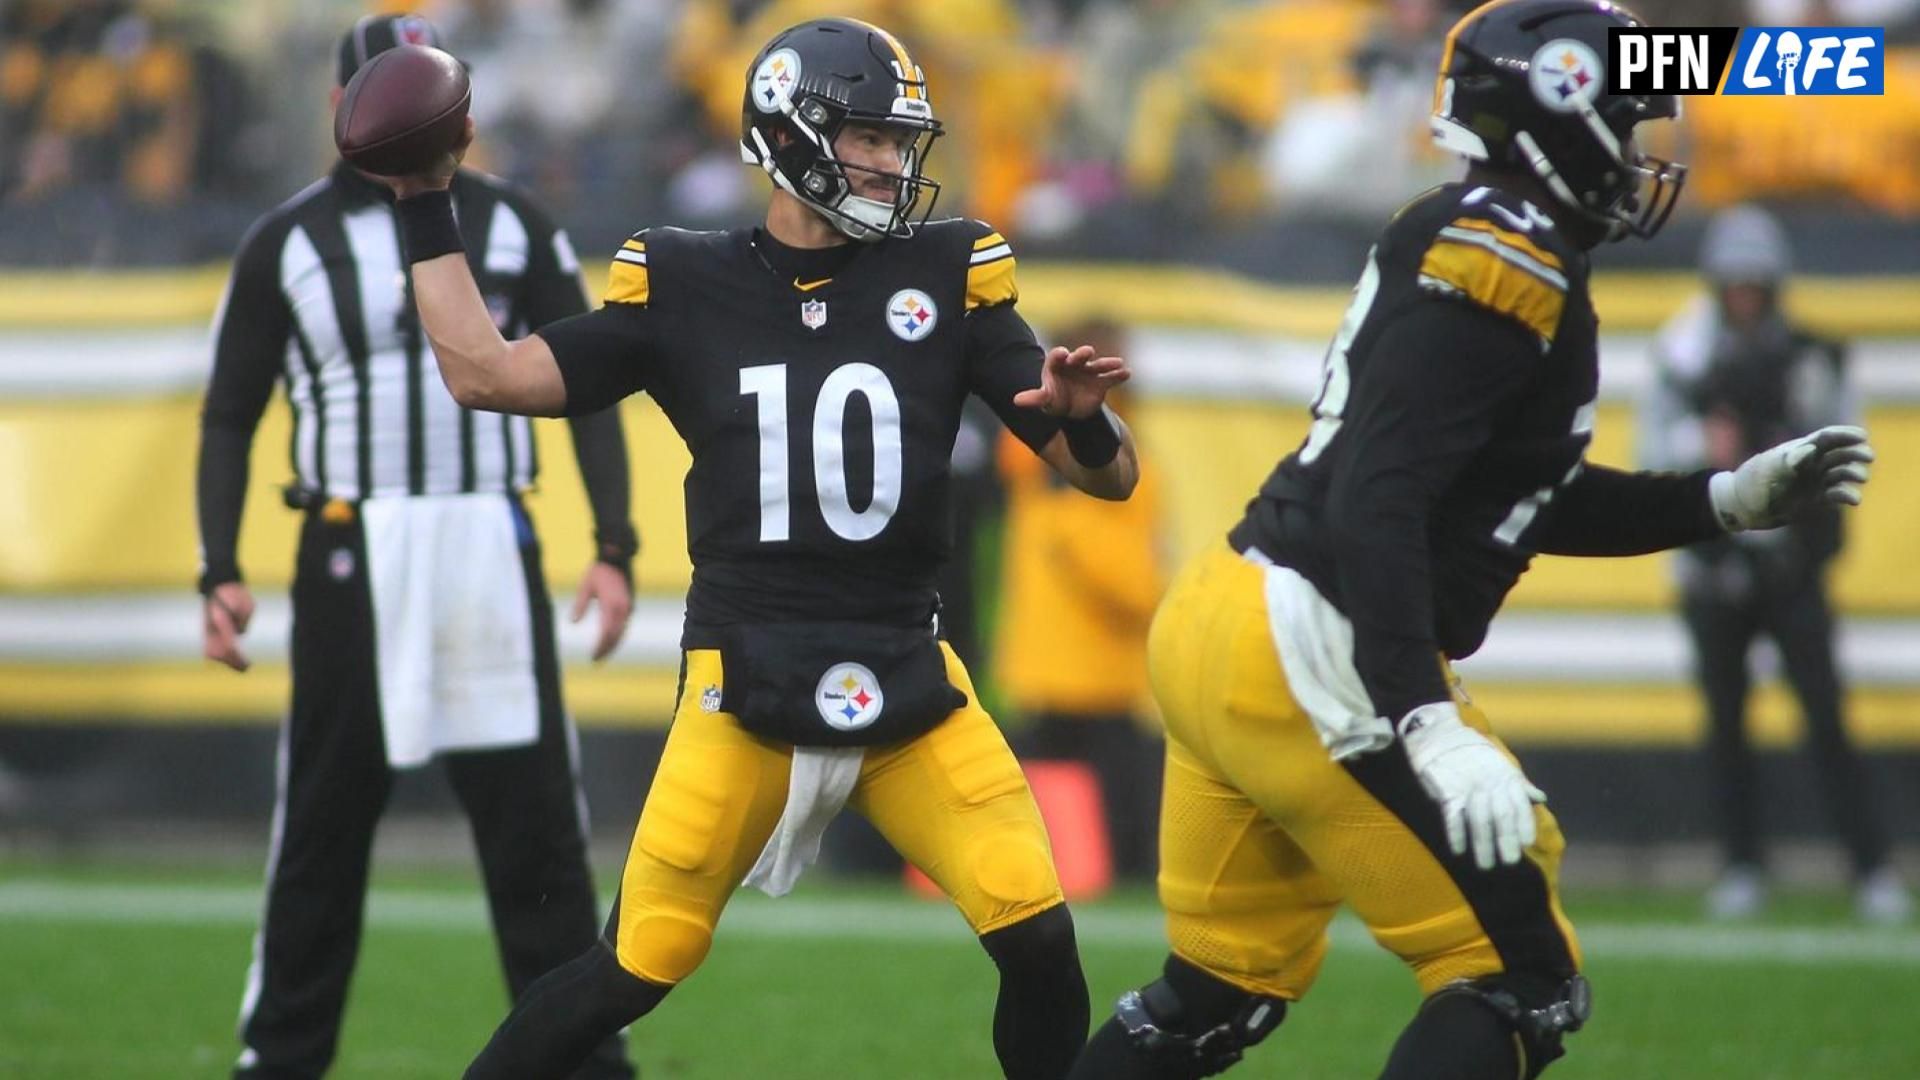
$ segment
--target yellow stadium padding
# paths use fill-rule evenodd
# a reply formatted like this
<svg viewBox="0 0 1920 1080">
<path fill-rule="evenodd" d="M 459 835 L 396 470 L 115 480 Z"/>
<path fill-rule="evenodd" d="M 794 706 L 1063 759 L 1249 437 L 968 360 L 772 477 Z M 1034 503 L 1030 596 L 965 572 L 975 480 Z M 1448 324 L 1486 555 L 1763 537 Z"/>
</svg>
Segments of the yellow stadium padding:
<svg viewBox="0 0 1920 1080">
<path fill-rule="evenodd" d="M 206 722 L 277 723 L 287 708 L 290 674 L 285 663 L 261 663 L 242 675 L 208 661 L 79 663 L 0 663 L 0 723 L 31 721 L 92 723 L 131 717 L 150 724 Z M 568 665 L 562 686 L 569 713 L 600 728 L 664 727 L 673 710 L 678 671 L 669 667 Z"/>
<path fill-rule="evenodd" d="M 149 725 L 197 723 L 273 724 L 285 713 L 289 674 L 284 664 L 261 664 L 242 676 L 209 662 L 0 664 L 0 723 L 36 722 L 90 724 L 135 718 Z M 1507 684 L 1468 680 L 1469 690 L 1503 736 L 1518 745 L 1595 746 L 1618 748 L 1686 748 L 1700 745 L 1705 729 L 1698 693 L 1683 685 Z M 671 714 L 678 682 L 674 668 L 602 665 L 568 664 L 563 684 L 568 709 L 584 726 L 600 729 L 664 728 Z M 1872 748 L 1920 748 L 1920 689 L 1855 688 L 1849 695 L 1849 726 L 1861 745 Z M 1797 743 L 1803 734 L 1797 706 L 1785 688 L 1773 683 L 1756 690 L 1749 721 L 1758 746 L 1777 749 Z"/>
<path fill-rule="evenodd" d="M 47 400 L 0 405 L 0 455 L 16 478 L 0 492 L 0 590 L 54 592 L 190 588 L 198 567 L 193 492 L 198 400 L 189 394 L 144 399 Z M 1135 402 L 1128 417 L 1164 480 L 1164 527 L 1171 554 L 1181 560 L 1222 538 L 1274 464 L 1304 437 L 1308 413 L 1300 404 L 1149 398 Z M 1920 489 L 1920 405 L 1888 405 L 1867 410 L 1879 456 L 1866 505 L 1848 514 L 1848 544 L 1835 575 L 1837 601 L 1848 612 L 1920 615 L 1920 574 L 1911 573 L 1913 537 L 1920 536 L 1920 501 L 1905 494 Z M 681 594 L 690 582 L 680 485 L 690 460 L 677 434 L 650 399 L 638 396 L 623 404 L 633 476 L 633 507 L 644 544 L 636 567 L 639 588 L 652 593 Z M 1662 609 L 1673 602 L 1665 562 L 1658 556 L 1628 559 L 1540 558 L 1511 600 L 1517 608 Z M 543 483 L 528 499 L 545 544 L 545 567 L 557 594 L 568 595 L 592 557 L 590 514 L 563 421 L 535 421 Z M 250 581 L 282 588 L 290 578 L 298 516 L 281 505 L 276 487 L 289 477 L 287 413 L 276 403 L 256 440 L 240 554 Z M 1635 422 L 1629 405 L 1602 405 L 1591 460 L 1629 464 Z"/>
<path fill-rule="evenodd" d="M 1227 331 L 1321 337 L 1332 334 L 1348 301 L 1349 286 L 1277 286 L 1231 272 L 1167 266 L 1022 262 L 1021 308 L 1036 325 L 1057 325 L 1096 316 L 1116 316 L 1131 325 L 1197 326 Z M 225 264 L 163 271 L 67 272 L 0 272 L 0 331 L 203 324 L 210 321 L 226 279 Z M 1810 327 L 1845 336 L 1920 336 L 1920 276 L 1848 277 L 1797 277 L 1787 296 L 1792 312 Z M 1595 303 L 1607 332 L 1652 332 L 1698 291 L 1698 276 L 1683 272 L 1598 274 L 1594 280 Z M 605 295 L 609 259 L 589 258 L 586 273 L 591 295 Z"/>
</svg>

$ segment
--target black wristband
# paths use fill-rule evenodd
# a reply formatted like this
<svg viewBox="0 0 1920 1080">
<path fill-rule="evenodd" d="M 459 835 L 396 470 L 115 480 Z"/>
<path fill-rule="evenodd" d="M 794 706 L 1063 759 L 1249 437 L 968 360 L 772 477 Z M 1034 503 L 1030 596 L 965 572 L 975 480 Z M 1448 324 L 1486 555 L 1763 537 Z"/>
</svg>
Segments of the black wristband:
<svg viewBox="0 0 1920 1080">
<path fill-rule="evenodd" d="M 1082 466 L 1091 469 L 1103 468 L 1115 459 L 1121 446 L 1121 441 L 1118 428 L 1106 406 L 1102 405 L 1095 414 L 1081 419 L 1067 419 L 1060 424 L 1073 460 Z"/>
<path fill-rule="evenodd" d="M 597 561 L 608 565 L 620 572 L 626 581 L 629 595 L 634 592 L 633 562 L 638 550 L 638 538 L 629 531 L 623 540 L 609 541 L 602 539 L 596 533 L 596 543 Z"/>
<path fill-rule="evenodd" d="M 439 190 L 397 200 L 395 204 L 403 245 L 409 264 L 466 250 L 453 213 L 453 204 L 450 190 Z"/>
<path fill-rule="evenodd" d="M 211 597 L 215 589 L 224 584 L 243 581 L 243 578 L 237 566 L 230 561 L 222 565 L 204 567 L 196 583 L 197 589 L 203 597 Z"/>
</svg>

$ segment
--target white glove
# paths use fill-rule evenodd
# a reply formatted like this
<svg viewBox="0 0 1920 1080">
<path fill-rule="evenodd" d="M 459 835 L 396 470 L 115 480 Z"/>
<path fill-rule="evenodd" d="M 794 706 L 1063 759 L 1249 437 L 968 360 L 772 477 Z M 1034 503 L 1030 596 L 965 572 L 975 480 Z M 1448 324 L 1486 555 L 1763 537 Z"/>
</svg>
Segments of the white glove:
<svg viewBox="0 0 1920 1080">
<path fill-rule="evenodd" d="M 1776 527 L 1822 503 L 1860 505 L 1860 487 L 1868 478 L 1867 464 L 1875 459 L 1864 429 L 1852 426 L 1827 426 L 1752 456 L 1735 470 L 1714 473 L 1708 489 L 1712 507 L 1721 525 L 1730 532 Z"/>
<path fill-rule="evenodd" d="M 1517 862 L 1537 838 L 1533 804 L 1546 802 L 1546 794 L 1529 782 L 1514 761 L 1482 734 L 1461 722 L 1457 706 L 1450 701 L 1423 705 L 1409 712 L 1397 725 L 1409 761 L 1429 795 L 1438 803 L 1445 821 L 1449 845 L 1454 854 L 1466 854 L 1470 844 L 1476 864 L 1483 870 Z"/>
</svg>

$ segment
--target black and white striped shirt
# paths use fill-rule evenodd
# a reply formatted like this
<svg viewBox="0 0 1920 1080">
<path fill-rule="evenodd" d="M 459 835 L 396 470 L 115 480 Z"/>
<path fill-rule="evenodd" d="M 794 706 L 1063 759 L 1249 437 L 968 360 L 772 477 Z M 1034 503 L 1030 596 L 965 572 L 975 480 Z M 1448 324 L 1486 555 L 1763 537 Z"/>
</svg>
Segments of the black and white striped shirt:
<svg viewBox="0 0 1920 1080">
<path fill-rule="evenodd" d="M 207 583 L 238 578 L 232 552 L 246 480 L 246 450 L 275 383 L 284 384 L 295 419 L 289 452 L 294 486 L 312 501 L 464 493 L 516 493 L 532 487 L 539 466 L 528 418 L 462 409 L 445 389 L 415 309 L 390 193 L 343 164 L 257 222 L 243 241 L 214 324 L 214 360 L 203 419 L 200 512 Z M 479 289 L 503 334 L 510 339 L 587 308 L 577 261 L 565 233 L 520 191 L 484 174 L 462 170 L 452 188 L 460 228 Z M 603 547 L 632 551 L 623 445 L 616 412 L 573 425 Z M 617 463 L 589 444 L 607 441 L 603 425 L 610 425 Z"/>
</svg>

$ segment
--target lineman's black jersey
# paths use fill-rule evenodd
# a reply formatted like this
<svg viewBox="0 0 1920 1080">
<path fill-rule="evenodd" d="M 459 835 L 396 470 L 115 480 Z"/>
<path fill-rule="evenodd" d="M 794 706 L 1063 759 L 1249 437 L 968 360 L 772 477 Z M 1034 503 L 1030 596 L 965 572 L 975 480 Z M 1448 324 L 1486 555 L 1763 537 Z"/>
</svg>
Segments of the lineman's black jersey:
<svg viewBox="0 0 1920 1080">
<path fill-rule="evenodd" d="M 950 549 L 948 466 L 966 394 L 978 393 L 1029 446 L 1039 449 L 1059 430 L 1056 420 L 1011 404 L 1015 393 L 1039 384 L 1041 349 L 1015 310 L 1014 258 L 1004 238 L 982 223 L 957 219 L 926 224 L 914 238 L 807 252 L 786 248 L 757 228 L 708 233 L 659 228 L 638 233 L 617 253 L 602 309 L 543 329 L 566 381 L 569 413 L 594 409 L 636 390 L 652 394 L 688 446 L 694 459 L 684 485 L 689 549 L 694 568 L 685 644 L 704 644 L 710 627 L 744 621 L 851 620 L 922 626 L 936 609 L 935 574 Z"/>
<path fill-rule="evenodd" d="M 1379 714 L 1393 718 L 1449 695 L 1435 652 L 1458 658 L 1478 649 L 1494 614 L 1535 553 L 1626 554 L 1674 546 L 1717 533 L 1706 495 L 1706 475 L 1627 474 L 1585 464 L 1598 386 L 1597 319 L 1589 297 L 1587 257 L 1533 204 L 1491 187 L 1454 184 L 1437 188 L 1404 207 L 1382 231 L 1329 352 L 1308 438 L 1270 476 L 1229 538 L 1238 550 L 1253 548 L 1301 573 L 1353 622 L 1355 666 Z"/>
</svg>

